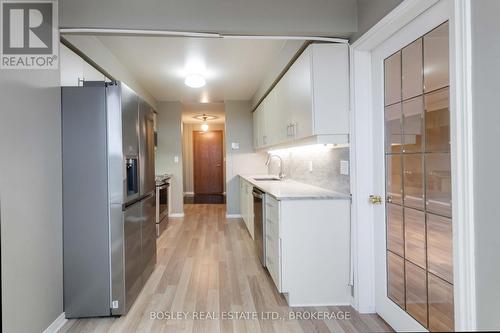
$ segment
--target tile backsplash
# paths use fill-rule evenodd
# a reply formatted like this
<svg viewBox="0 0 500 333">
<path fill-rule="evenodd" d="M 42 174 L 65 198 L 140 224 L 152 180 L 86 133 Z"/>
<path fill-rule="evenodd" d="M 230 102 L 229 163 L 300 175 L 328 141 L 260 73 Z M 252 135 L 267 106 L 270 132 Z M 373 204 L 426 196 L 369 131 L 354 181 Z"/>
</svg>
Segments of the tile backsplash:
<svg viewBox="0 0 500 333">
<path fill-rule="evenodd" d="M 344 147 L 340 148 L 319 145 L 317 146 L 296 148 L 273 151 L 272 154 L 280 156 L 283 160 L 285 177 L 301 182 L 346 194 L 350 193 L 349 176 L 340 174 L 340 167 L 341 161 L 349 161 L 349 148 Z M 279 160 L 274 157 L 269 165 L 269 174 L 279 174 Z"/>
</svg>

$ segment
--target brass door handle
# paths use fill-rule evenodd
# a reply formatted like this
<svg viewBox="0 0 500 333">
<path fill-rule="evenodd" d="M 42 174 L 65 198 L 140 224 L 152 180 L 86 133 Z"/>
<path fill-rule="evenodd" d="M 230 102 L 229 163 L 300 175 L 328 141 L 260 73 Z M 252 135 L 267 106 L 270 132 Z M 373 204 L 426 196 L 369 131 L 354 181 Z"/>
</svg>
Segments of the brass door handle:
<svg viewBox="0 0 500 333">
<path fill-rule="evenodd" d="M 375 204 L 382 204 L 382 197 L 380 196 L 374 195 L 370 195 L 369 198 L 370 203 Z"/>
</svg>

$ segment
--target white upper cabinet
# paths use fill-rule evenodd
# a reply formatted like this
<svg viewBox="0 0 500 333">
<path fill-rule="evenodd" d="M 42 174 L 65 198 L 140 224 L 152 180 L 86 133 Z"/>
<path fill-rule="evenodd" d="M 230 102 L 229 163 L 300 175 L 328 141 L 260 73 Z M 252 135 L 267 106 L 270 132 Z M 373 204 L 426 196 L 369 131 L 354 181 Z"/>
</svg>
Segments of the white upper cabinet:
<svg viewBox="0 0 500 333">
<path fill-rule="evenodd" d="M 313 93 L 312 88 L 313 84 L 312 69 L 312 58 L 311 60 L 312 47 L 308 47 L 305 51 L 290 68 L 285 78 L 287 106 L 288 110 L 284 111 L 290 115 L 288 116 L 290 129 L 290 134 L 294 139 L 307 137 L 313 135 L 313 102 Z"/>
<path fill-rule="evenodd" d="M 277 84 L 260 104 L 254 114 L 254 142 L 255 148 L 263 148 L 273 146 L 296 144 L 327 143 L 348 143 L 349 123 L 349 85 L 348 46 L 344 44 L 312 44 L 306 48 Z"/>
</svg>

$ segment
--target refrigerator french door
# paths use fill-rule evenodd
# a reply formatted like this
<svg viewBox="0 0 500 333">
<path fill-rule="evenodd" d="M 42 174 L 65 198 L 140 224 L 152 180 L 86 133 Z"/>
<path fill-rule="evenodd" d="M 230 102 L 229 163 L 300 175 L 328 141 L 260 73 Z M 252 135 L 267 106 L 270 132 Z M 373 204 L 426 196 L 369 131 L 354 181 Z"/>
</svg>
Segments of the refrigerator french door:
<svg viewBox="0 0 500 333">
<path fill-rule="evenodd" d="M 64 305 L 66 318 L 124 315 L 132 305 L 154 268 L 156 259 L 155 206 L 154 157 L 153 109 L 124 84 L 119 82 L 101 83 L 94 82 L 80 87 L 62 87 L 63 190 Z"/>
</svg>

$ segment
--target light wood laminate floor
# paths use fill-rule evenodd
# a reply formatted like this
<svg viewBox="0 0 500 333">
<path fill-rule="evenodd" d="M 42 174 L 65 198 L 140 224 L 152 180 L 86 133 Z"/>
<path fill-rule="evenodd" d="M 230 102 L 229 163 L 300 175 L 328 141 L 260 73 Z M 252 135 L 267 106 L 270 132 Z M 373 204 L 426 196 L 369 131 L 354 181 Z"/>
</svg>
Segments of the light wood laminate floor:
<svg viewBox="0 0 500 333">
<path fill-rule="evenodd" d="M 289 308 L 283 296 L 277 292 L 267 271 L 261 266 L 249 234 L 241 220 L 229 220 L 225 218 L 225 205 L 185 205 L 185 219 L 170 219 L 168 227 L 158 241 L 158 253 L 157 266 L 144 288 L 127 315 L 117 318 L 98 318 L 71 320 L 66 323 L 60 332 L 323 332 L 385 332 L 393 330 L 377 315 L 361 315 L 349 307 Z M 318 312 L 339 315 L 349 313 L 349 319 L 306 319 L 302 320 L 290 319 L 289 311 L 304 312 L 304 316 Z M 151 312 L 173 313 L 185 311 L 188 319 L 151 320 Z M 220 316 L 253 316 L 255 312 L 257 319 L 227 319 Z M 280 315 L 279 319 L 274 320 L 265 318 L 267 312 L 269 316 Z M 192 319 L 195 314 L 206 317 L 202 319 Z"/>
</svg>

